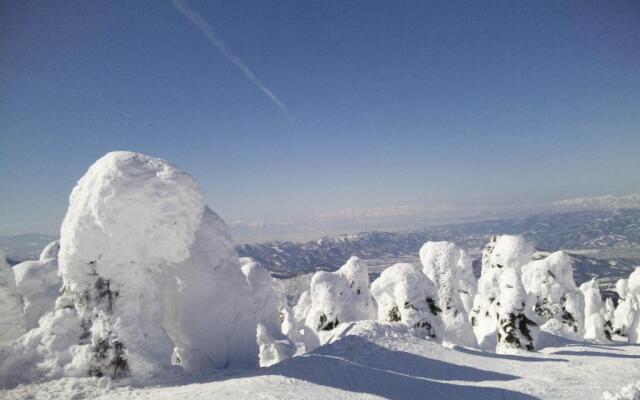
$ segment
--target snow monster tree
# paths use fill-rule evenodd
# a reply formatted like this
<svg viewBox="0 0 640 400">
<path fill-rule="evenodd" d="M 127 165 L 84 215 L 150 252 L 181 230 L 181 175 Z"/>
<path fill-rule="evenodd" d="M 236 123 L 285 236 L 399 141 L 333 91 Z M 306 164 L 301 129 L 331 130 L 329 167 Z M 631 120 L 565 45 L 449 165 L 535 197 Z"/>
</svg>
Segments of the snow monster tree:
<svg viewBox="0 0 640 400">
<path fill-rule="evenodd" d="M 446 340 L 460 345 L 473 346 L 477 344 L 469 319 L 469 315 L 476 292 L 476 281 L 473 275 L 471 260 L 464 251 L 451 242 L 427 242 L 422 247 L 419 252 L 424 274 L 437 286 L 438 307 L 442 310 L 441 316 L 444 326 L 443 336 Z"/>
<path fill-rule="evenodd" d="M 534 251 L 533 245 L 520 236 L 502 235 L 493 236 L 483 251 L 481 276 L 478 282 L 478 292 L 474 300 L 474 304 L 471 314 L 471 322 L 479 345 L 483 348 L 489 350 L 511 347 L 499 345 L 499 341 L 507 340 L 512 335 L 504 336 L 505 323 L 512 326 L 520 332 L 512 334 L 518 337 L 527 337 L 527 332 L 535 323 L 528 312 L 529 306 L 526 294 L 520 293 L 521 286 L 520 277 L 522 267 L 530 261 Z M 521 341 L 519 347 L 516 341 L 516 347 L 524 349 L 530 347 Z M 511 271 L 508 276 L 502 279 L 502 275 L 507 271 Z M 509 289 L 503 294 L 504 289 Z"/>
<path fill-rule="evenodd" d="M 0 351 L 0 375 L 4 386 L 26 380 L 84 375 L 118 377 L 129 376 L 139 381 L 171 371 L 171 359 L 187 368 L 257 367 L 256 326 L 250 288 L 241 270 L 236 252 L 222 220 L 203 205 L 203 196 L 196 182 L 184 172 L 162 160 L 131 152 L 111 152 L 95 162 L 78 182 L 71 195 L 69 207 L 62 225 L 58 262 L 63 281 L 63 292 L 56 301 L 55 310 L 41 317 L 39 326 Z M 30 366 L 20 370 L 20 376 L 12 375 L 13 365 Z"/>
<path fill-rule="evenodd" d="M 537 324 L 533 321 L 530 306 L 530 302 L 517 270 L 514 268 L 504 270 L 499 279 L 499 295 L 496 301 L 496 307 L 498 324 L 496 353 L 508 353 L 523 349 L 529 351 L 535 350 L 535 343 L 537 336 Z"/>
<path fill-rule="evenodd" d="M 538 319 L 542 324 L 541 329 L 557 335 L 580 341 L 584 335 L 584 318 L 583 314 L 584 304 L 583 296 L 576 286 L 574 281 L 571 260 L 568 254 L 562 251 L 557 251 L 542 259 L 533 261 L 522 268 L 522 281 L 526 290 L 535 299 L 534 310 Z"/>
<path fill-rule="evenodd" d="M 409 263 L 399 263 L 386 268 L 372 284 L 371 292 L 378 305 L 378 320 L 393 323 L 403 323 L 413 330 L 418 336 L 430 338 L 441 337 L 443 330 L 440 315 L 442 311 L 438 305 L 437 290 L 435 285 L 419 268 Z"/>
<path fill-rule="evenodd" d="M 605 304 L 602 299 L 597 281 L 594 277 L 591 281 L 583 283 L 579 288 L 584 297 L 585 309 L 584 307 L 585 327 L 584 339 L 601 343 L 605 343 L 612 340 L 612 328 L 607 322 Z"/>
<path fill-rule="evenodd" d="M 309 295 L 310 303 L 305 320 L 306 325 L 317 332 L 330 331 L 336 327 L 339 323 L 369 319 L 374 319 L 376 315 L 376 305 L 369 290 L 368 269 L 367 265 L 356 257 L 351 257 L 341 268 L 334 272 L 321 271 L 314 274 L 311 281 Z M 300 309 L 305 308 L 304 304 L 300 304 Z"/>
</svg>

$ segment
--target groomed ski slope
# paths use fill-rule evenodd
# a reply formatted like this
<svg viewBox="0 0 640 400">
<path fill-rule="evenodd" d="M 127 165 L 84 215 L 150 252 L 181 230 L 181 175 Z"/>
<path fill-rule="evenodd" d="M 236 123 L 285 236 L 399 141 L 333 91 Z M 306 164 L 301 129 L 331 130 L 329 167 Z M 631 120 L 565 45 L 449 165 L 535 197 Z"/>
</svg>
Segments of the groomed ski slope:
<svg viewBox="0 0 640 400">
<path fill-rule="evenodd" d="M 333 342 L 310 353 L 267 368 L 236 374 L 230 372 L 206 374 L 198 378 L 177 378 L 171 382 L 157 382 L 154 386 L 144 387 L 123 386 L 125 381 L 116 382 L 94 378 L 68 378 L 37 384 L 24 385 L 9 391 L 0 391 L 1 399 L 168 399 L 370 399 L 377 398 L 400 399 L 581 399 L 601 399 L 604 391 L 615 392 L 640 378 L 640 346 L 620 343 L 600 345 L 573 342 L 547 336 L 542 339 L 550 344 L 539 352 L 514 355 L 503 355 L 458 347 L 450 348 L 433 341 L 416 338 L 399 327 L 370 321 L 340 325 Z"/>
</svg>

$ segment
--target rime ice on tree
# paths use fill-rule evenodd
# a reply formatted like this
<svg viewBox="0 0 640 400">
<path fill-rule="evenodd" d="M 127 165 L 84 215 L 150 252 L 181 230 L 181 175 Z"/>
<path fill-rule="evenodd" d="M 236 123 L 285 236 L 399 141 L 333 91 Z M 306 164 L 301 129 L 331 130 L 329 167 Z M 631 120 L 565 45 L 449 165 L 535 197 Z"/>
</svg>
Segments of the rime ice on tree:
<svg viewBox="0 0 640 400">
<path fill-rule="evenodd" d="M 259 348 L 259 358 L 261 367 L 269 366 L 292 356 L 295 352 L 295 345 L 282 333 L 281 320 L 281 311 L 286 302 L 279 290 L 276 290 L 273 279 L 266 269 L 257 262 L 251 258 L 246 257 L 240 259 L 242 271 L 245 275 L 251 289 L 255 319 L 258 324 L 257 331 L 257 341 Z"/>
<path fill-rule="evenodd" d="M 233 244 L 221 219 L 205 206 L 199 187 L 190 176 L 162 160 L 131 152 L 112 152 L 95 162 L 74 188 L 61 231 L 59 265 L 63 280 L 63 292 L 56 301 L 55 310 L 40 318 L 40 325 L 7 347 L 0 349 L 0 375 L 3 386 L 23 381 L 64 376 L 130 376 L 141 381 L 170 370 L 172 358 L 187 369 L 203 367 L 213 368 L 257 366 L 256 324 L 249 286 L 241 270 Z M 15 365 L 27 366 L 12 376 Z"/>
<path fill-rule="evenodd" d="M 205 207 L 203 216 L 193 244 L 189 250 L 190 255 L 186 260 L 169 266 L 170 277 L 164 290 L 164 325 L 175 346 L 173 358 L 187 370 L 200 370 L 206 368 L 244 368 L 256 366 L 256 358 L 257 346 L 255 342 L 256 326 L 255 310 L 252 298 L 252 290 L 240 268 L 238 257 L 224 221 L 208 207 Z"/>
<path fill-rule="evenodd" d="M 472 306 L 473 299 L 476 293 L 476 283 L 472 269 L 471 260 L 464 251 L 451 242 L 426 242 L 419 251 L 424 274 L 437 285 L 438 306 L 442 311 L 441 317 L 444 325 L 443 337 L 447 340 L 462 345 L 475 346 L 477 343 L 470 324 L 468 314 Z"/>
<path fill-rule="evenodd" d="M 628 332 L 629 328 L 633 323 L 635 315 L 639 307 L 637 297 L 629 291 L 628 284 L 628 279 L 619 279 L 616 284 L 616 291 L 619 296 L 618 305 L 615 310 L 614 313 L 613 329 L 615 334 L 624 337 L 628 337 Z"/>
<path fill-rule="evenodd" d="M 532 313 L 530 309 L 530 302 L 527 297 L 527 294 L 519 276 L 518 270 L 514 268 L 507 268 L 501 274 L 499 280 L 499 295 L 496 301 L 496 308 L 498 324 L 496 353 L 507 353 L 523 349 L 530 351 L 535 350 L 535 344 L 538 330 L 537 325 L 533 320 Z"/>
<path fill-rule="evenodd" d="M 438 305 L 437 290 L 435 285 L 422 271 L 412 264 L 408 263 L 399 263 L 386 268 L 372 284 L 371 291 L 378 305 L 378 320 L 394 323 L 402 323 L 413 329 L 420 336 L 433 338 L 442 336 L 442 322 L 440 318 L 441 310 Z"/>
<path fill-rule="evenodd" d="M 611 340 L 612 333 L 607 325 L 605 317 L 605 305 L 602 299 L 596 278 L 584 283 L 579 287 L 584 297 L 584 304 L 585 330 L 584 339 L 599 342 L 607 342 Z"/>
<path fill-rule="evenodd" d="M 522 268 L 522 281 L 528 294 L 534 297 L 534 310 L 541 325 L 541 329 L 554 334 L 577 340 L 582 338 L 584 334 L 584 318 L 583 313 L 584 305 L 583 296 L 575 285 L 570 257 L 564 251 L 557 251 L 542 259 L 531 262 Z"/>
<path fill-rule="evenodd" d="M 625 297 L 625 302 L 621 303 L 618 308 L 623 307 L 627 310 L 620 310 L 626 315 L 627 335 L 630 343 L 640 343 L 640 267 L 637 267 L 630 275 L 627 281 L 626 290 L 627 288 L 627 294 Z"/>
<path fill-rule="evenodd" d="M 376 312 L 376 307 L 369 290 L 368 273 L 368 266 L 356 257 L 352 257 L 340 269 L 334 272 L 321 271 L 314 274 L 311 281 L 309 296 L 311 301 L 305 320 L 306 325 L 318 332 L 331 331 L 340 323 L 375 318 Z"/>
<path fill-rule="evenodd" d="M 485 246 L 482 257 L 482 269 L 481 276 L 478 282 L 478 292 L 474 300 L 474 304 L 470 319 L 478 342 L 481 347 L 487 349 L 495 349 L 498 341 L 498 329 L 501 327 L 498 300 L 501 294 L 501 286 L 500 279 L 505 270 L 514 270 L 518 279 L 522 266 L 529 262 L 534 252 L 533 245 L 520 236 L 502 235 L 492 237 L 489 243 Z M 506 318 L 504 315 L 505 309 L 503 305 L 502 310 L 502 319 Z M 514 294 L 504 295 L 509 297 Z"/>
</svg>

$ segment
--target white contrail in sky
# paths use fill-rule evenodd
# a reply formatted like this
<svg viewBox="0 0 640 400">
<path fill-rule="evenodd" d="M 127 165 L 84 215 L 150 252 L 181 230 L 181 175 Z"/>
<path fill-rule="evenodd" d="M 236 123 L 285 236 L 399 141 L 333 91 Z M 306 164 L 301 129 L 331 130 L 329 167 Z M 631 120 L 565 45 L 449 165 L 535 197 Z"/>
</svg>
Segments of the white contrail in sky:
<svg viewBox="0 0 640 400">
<path fill-rule="evenodd" d="M 218 36 L 213 29 L 199 12 L 189 7 L 186 0 L 173 0 L 174 6 L 203 32 L 211 44 L 220 50 L 228 60 L 232 63 L 261 91 L 293 122 L 295 121 L 291 116 L 287 108 L 270 89 L 259 80 L 256 76 L 244 63 L 241 59 L 234 54 L 231 50 Z"/>
</svg>

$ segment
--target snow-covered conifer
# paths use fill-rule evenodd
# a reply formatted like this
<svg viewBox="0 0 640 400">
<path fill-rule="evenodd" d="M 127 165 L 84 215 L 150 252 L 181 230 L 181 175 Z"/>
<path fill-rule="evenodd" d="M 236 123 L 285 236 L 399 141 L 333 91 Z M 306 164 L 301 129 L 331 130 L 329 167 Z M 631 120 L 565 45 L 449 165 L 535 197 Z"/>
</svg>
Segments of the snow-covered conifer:
<svg viewBox="0 0 640 400">
<path fill-rule="evenodd" d="M 582 293 L 577 289 L 574 281 L 571 260 L 567 253 L 559 251 L 551 254 L 544 258 L 530 262 L 522 268 L 522 281 L 527 293 L 533 296 L 534 308 L 538 321 L 542 324 L 541 329 L 555 334 L 573 339 L 581 339 L 584 334 L 584 318 L 583 314 L 584 304 Z"/>
<path fill-rule="evenodd" d="M 427 242 L 422 247 L 419 252 L 424 274 L 434 282 L 437 288 L 438 306 L 442 311 L 441 317 L 444 325 L 443 337 L 447 340 L 457 344 L 472 346 L 477 344 L 469 319 L 468 313 L 472 306 L 473 299 L 476 293 L 476 281 L 473 275 L 471 260 L 464 251 L 451 242 Z"/>
<path fill-rule="evenodd" d="M 296 305 L 291 311 L 287 308 L 282 309 L 283 315 L 283 333 L 296 344 L 300 352 L 309 352 L 320 345 L 318 336 L 314 330 L 305 325 L 306 318 L 312 305 L 310 291 L 307 290 L 302 293 Z"/>
<path fill-rule="evenodd" d="M 626 320 L 627 330 L 627 335 L 630 343 L 640 343 L 640 267 L 637 267 L 630 275 L 626 283 L 626 288 L 621 288 L 626 292 L 625 301 L 617 307 L 620 308 L 625 307 L 618 312 L 620 319 L 623 319 L 623 313 Z"/>
<path fill-rule="evenodd" d="M 311 281 L 310 290 L 311 305 L 306 315 L 305 324 L 309 327 L 319 332 L 332 330 L 340 323 L 375 318 L 376 312 L 376 307 L 369 290 L 367 265 L 356 257 L 352 257 L 336 272 L 321 271 L 314 274 Z"/>
<path fill-rule="evenodd" d="M 241 268 L 251 288 L 255 318 L 258 324 L 257 335 L 257 341 L 259 348 L 260 367 L 269 366 L 292 356 L 295 352 L 295 345 L 282 333 L 281 318 L 281 310 L 285 305 L 285 300 L 280 295 L 279 291 L 275 289 L 273 279 L 267 270 L 262 267 L 258 262 L 251 258 L 240 258 Z"/>
<path fill-rule="evenodd" d="M 638 302 L 636 296 L 630 293 L 628 286 L 628 279 L 619 279 L 616 284 L 616 291 L 619 297 L 617 306 L 614 312 L 613 329 L 615 334 L 624 337 L 628 337 L 628 330 L 632 323 L 633 323 L 634 317 L 638 310 Z"/>
<path fill-rule="evenodd" d="M 20 370 L 23 377 L 10 377 L 2 383 L 22 379 L 63 376 L 130 376 L 139 381 L 169 370 L 171 361 L 180 358 L 180 364 L 215 368 L 257 366 L 256 325 L 249 285 L 241 271 L 236 251 L 222 220 L 203 205 L 203 197 L 197 184 L 189 175 L 162 160 L 131 152 L 112 152 L 97 160 L 79 181 L 71 194 L 69 207 L 61 228 L 59 267 L 63 280 L 63 291 L 55 304 L 55 310 L 42 317 L 39 326 L 0 351 L 0 371 L 11 371 L 14 365 L 29 366 Z"/>
<path fill-rule="evenodd" d="M 526 350 L 531 351 L 535 350 L 535 346 L 538 330 L 537 325 L 532 318 L 532 312 L 529 306 L 530 304 L 526 291 L 520 279 L 519 272 L 516 268 L 506 268 L 501 274 L 499 280 L 499 293 L 496 303 L 497 318 L 498 322 L 497 341 L 496 351 L 502 353 L 507 353 L 519 350 Z"/>
<path fill-rule="evenodd" d="M 608 297 L 610 298 L 606 298 L 605 303 L 604 310 L 605 326 L 610 338 L 615 334 L 614 326 L 613 326 L 615 318 L 615 305 L 612 298 Z"/>
<path fill-rule="evenodd" d="M 521 236 L 503 235 L 499 236 L 492 236 L 489 242 L 484 248 L 482 258 L 482 272 L 478 284 L 478 292 L 474 299 L 470 320 L 479 345 L 486 349 L 495 349 L 497 342 L 497 331 L 499 326 L 497 304 L 497 300 L 500 295 L 500 277 L 505 270 L 514 269 L 519 277 L 521 268 L 530 261 L 534 251 L 533 245 Z"/>
<path fill-rule="evenodd" d="M 584 297 L 584 304 L 585 330 L 584 339 L 599 342 L 606 342 L 610 340 L 612 333 L 606 323 L 605 314 L 605 306 L 602 300 L 597 281 L 594 277 L 591 281 L 584 283 L 579 287 Z"/>
<path fill-rule="evenodd" d="M 378 320 L 393 323 L 397 322 L 405 324 L 414 330 L 418 335 L 433 338 L 441 336 L 443 330 L 440 315 L 442 311 L 438 306 L 437 289 L 434 283 L 418 268 L 414 265 L 409 263 L 399 263 L 386 268 L 372 284 L 371 291 L 378 305 Z"/>
</svg>

